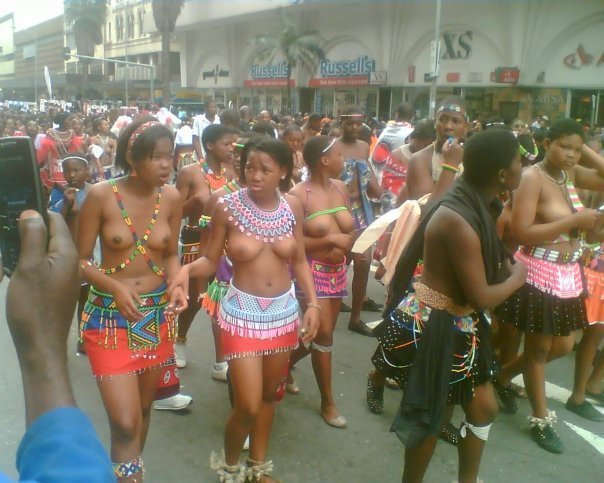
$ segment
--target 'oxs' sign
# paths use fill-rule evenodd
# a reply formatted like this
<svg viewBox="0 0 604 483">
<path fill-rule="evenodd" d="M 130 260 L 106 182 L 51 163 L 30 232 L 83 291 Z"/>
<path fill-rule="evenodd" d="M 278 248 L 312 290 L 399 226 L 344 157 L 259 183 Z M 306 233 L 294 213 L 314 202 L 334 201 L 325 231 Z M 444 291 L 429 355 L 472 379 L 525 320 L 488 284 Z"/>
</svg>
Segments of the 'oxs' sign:
<svg viewBox="0 0 604 483">
<path fill-rule="evenodd" d="M 322 78 L 333 77 L 345 77 L 365 75 L 368 76 L 370 73 L 375 71 L 376 61 L 370 58 L 366 55 L 364 55 L 352 60 L 331 61 L 328 59 L 320 60 L 320 74 Z"/>
</svg>

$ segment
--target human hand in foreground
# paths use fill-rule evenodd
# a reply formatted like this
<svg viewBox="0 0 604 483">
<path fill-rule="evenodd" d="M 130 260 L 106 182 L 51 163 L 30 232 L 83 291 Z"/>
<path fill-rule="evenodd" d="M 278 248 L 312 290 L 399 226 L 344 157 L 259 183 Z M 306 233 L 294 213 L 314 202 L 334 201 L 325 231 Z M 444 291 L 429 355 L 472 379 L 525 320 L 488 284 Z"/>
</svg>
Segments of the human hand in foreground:
<svg viewBox="0 0 604 483">
<path fill-rule="evenodd" d="M 6 306 L 7 320 L 21 368 L 26 406 L 26 417 L 28 425 L 40 415 L 54 408 L 75 405 L 66 367 L 66 343 L 78 296 L 80 285 L 78 270 L 78 255 L 70 233 L 62 217 L 56 213 L 48 212 L 50 239 L 47 250 L 47 229 L 41 216 L 36 211 L 28 210 L 21 214 L 19 222 L 21 249 L 19 261 L 8 286 Z"/>
<path fill-rule="evenodd" d="M 300 337 L 303 343 L 307 345 L 315 338 L 318 331 L 319 326 L 320 322 L 320 310 L 317 308 L 319 304 L 312 304 L 311 306 L 307 306 L 306 310 L 304 314 L 302 325 L 300 329 Z"/>
</svg>

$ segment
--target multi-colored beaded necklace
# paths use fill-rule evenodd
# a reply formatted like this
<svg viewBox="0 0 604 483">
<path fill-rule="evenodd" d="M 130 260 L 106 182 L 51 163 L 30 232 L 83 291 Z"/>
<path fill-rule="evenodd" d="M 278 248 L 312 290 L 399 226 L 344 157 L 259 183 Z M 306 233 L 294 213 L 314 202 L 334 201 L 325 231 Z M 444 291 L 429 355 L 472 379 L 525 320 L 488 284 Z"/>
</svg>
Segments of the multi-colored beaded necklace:
<svg viewBox="0 0 604 483">
<path fill-rule="evenodd" d="M 269 211 L 261 210 L 250 197 L 248 189 L 240 189 L 240 190 L 219 199 L 219 204 L 225 204 L 224 211 L 226 212 L 230 210 L 231 213 L 227 219 L 234 224 L 240 232 L 244 233 L 249 237 L 254 236 L 257 241 L 261 239 L 266 243 L 273 243 L 276 239 L 281 240 L 292 237 L 295 223 L 295 217 L 289 205 L 283 196 L 279 195 L 279 205 L 273 210 Z"/>
<path fill-rule="evenodd" d="M 238 191 L 243 188 L 242 187 L 235 178 L 233 180 L 225 184 L 223 188 L 224 188 L 226 192 L 230 194 L 234 192 Z"/>
<path fill-rule="evenodd" d="M 136 257 L 139 253 L 142 254 L 150 268 L 160 277 L 165 277 L 165 272 L 151 260 L 144 247 L 155 224 L 158 216 L 162 192 L 162 187 L 158 188 L 158 193 L 153 215 L 145 231 L 142 239 L 139 239 L 131 220 L 124 206 L 122 197 L 118 190 L 115 179 L 110 179 L 110 183 L 123 219 L 130 231 L 135 243 L 135 248 L 131 254 L 126 260 L 116 267 L 106 269 L 98 268 L 104 273 L 109 275 L 125 269 Z"/>
<path fill-rule="evenodd" d="M 221 188 L 226 184 L 226 180 L 224 175 L 225 169 L 221 167 L 221 171 L 220 175 L 216 175 L 207 162 L 208 161 L 199 162 L 200 167 L 204 175 L 204 178 L 209 187 L 211 192 L 213 192 Z"/>
</svg>

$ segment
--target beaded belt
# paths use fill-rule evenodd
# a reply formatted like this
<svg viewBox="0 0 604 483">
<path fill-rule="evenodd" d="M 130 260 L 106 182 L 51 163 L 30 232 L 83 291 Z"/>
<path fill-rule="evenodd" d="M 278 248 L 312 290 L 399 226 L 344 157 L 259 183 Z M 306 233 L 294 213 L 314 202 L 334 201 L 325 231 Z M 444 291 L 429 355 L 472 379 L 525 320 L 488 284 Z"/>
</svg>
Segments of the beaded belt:
<svg viewBox="0 0 604 483">
<path fill-rule="evenodd" d="M 416 297 L 418 300 L 434 309 L 443 310 L 457 317 L 464 317 L 473 313 L 474 309 L 468 305 L 463 306 L 456 303 L 449 297 L 429 287 L 421 282 L 417 282 L 413 284 Z"/>
<path fill-rule="evenodd" d="M 526 247 L 522 246 L 519 252 L 534 258 L 555 263 L 575 263 L 580 259 L 581 255 L 580 249 L 571 253 L 566 253 L 539 247 Z"/>
</svg>

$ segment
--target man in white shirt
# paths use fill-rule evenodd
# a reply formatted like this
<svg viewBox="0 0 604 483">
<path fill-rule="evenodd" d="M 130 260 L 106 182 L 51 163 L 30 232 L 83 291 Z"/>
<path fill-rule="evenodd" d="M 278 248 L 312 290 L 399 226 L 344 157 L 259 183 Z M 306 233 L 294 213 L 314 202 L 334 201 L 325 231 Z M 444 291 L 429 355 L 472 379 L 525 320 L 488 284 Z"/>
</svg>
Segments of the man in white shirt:
<svg viewBox="0 0 604 483">
<path fill-rule="evenodd" d="M 199 115 L 194 118 L 193 127 L 193 143 L 198 159 L 204 158 L 205 156 L 201 142 L 202 131 L 209 125 L 214 124 L 220 124 L 220 119 L 217 114 L 217 107 L 214 100 L 210 100 L 206 105 L 206 109 L 205 114 Z"/>
<path fill-rule="evenodd" d="M 186 117 L 183 122 L 182 127 L 176 131 L 174 153 L 174 170 L 176 174 L 181 168 L 194 162 L 195 162 L 193 138 L 193 131 L 191 125 L 193 120 L 189 117 Z"/>
</svg>

